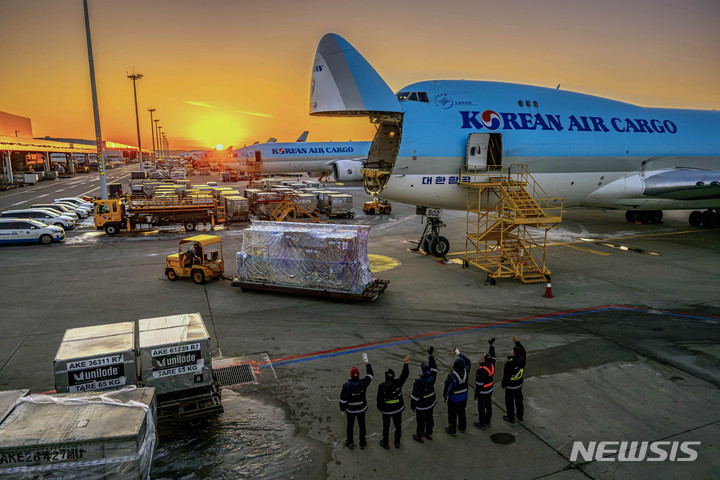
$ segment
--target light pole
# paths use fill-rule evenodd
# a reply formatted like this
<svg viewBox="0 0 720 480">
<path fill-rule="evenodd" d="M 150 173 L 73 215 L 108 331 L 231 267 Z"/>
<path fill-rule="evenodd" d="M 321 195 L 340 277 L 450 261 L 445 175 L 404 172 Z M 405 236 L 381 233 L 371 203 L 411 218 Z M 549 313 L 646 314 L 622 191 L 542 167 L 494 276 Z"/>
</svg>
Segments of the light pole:
<svg viewBox="0 0 720 480">
<path fill-rule="evenodd" d="M 164 163 L 165 157 L 165 152 L 163 147 L 162 138 L 163 133 L 162 131 L 163 127 L 158 125 L 158 140 L 160 147 L 161 157 Z"/>
<path fill-rule="evenodd" d="M 160 148 L 159 129 L 160 128 L 158 123 L 160 119 L 154 119 L 155 125 L 155 134 L 157 139 L 156 142 L 158 152 L 158 156 L 162 159 L 162 153 Z"/>
<path fill-rule="evenodd" d="M 151 132 L 152 136 L 153 152 L 153 163 L 156 169 L 156 152 L 155 141 L 154 126 L 153 113 L 157 110 L 153 108 L 149 108 L 148 111 L 150 112 L 151 122 Z"/>
<path fill-rule="evenodd" d="M 141 169 L 145 169 L 142 152 L 141 143 L 138 110 L 137 103 L 136 84 L 136 80 L 142 79 L 143 75 L 141 74 L 136 74 L 133 69 L 133 75 L 128 74 L 127 77 L 132 79 L 133 83 L 134 99 L 136 119 L 136 124 L 138 144 L 138 158 L 141 164 Z"/>
<path fill-rule="evenodd" d="M 105 165 L 103 155 L 103 144 L 100 124 L 100 120 L 96 86 L 95 77 L 91 38 L 87 0 L 83 0 L 85 23 L 88 56 L 94 116 L 94 121 L 96 137 L 97 155 L 100 184 L 100 189 L 101 199 L 108 199 L 107 182 L 105 172 Z"/>
</svg>

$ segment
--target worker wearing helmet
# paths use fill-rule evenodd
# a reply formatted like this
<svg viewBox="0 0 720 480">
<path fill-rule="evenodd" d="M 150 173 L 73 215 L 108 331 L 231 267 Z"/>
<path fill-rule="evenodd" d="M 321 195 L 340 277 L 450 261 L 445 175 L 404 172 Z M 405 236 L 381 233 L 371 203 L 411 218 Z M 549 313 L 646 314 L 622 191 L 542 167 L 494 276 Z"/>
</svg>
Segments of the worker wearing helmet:
<svg viewBox="0 0 720 480">
<path fill-rule="evenodd" d="M 366 365 L 366 376 L 360 380 L 360 372 L 356 367 L 352 367 L 350 371 L 350 378 L 342 387 L 339 406 L 341 411 L 346 413 L 347 419 L 347 437 L 344 445 L 350 448 L 354 448 L 353 430 L 356 417 L 357 418 L 359 429 L 359 442 L 361 450 L 366 447 L 366 432 L 365 413 L 368 407 L 366 397 L 367 388 L 373 378 L 373 370 L 370 364 L 366 353 L 362 353 L 362 358 Z"/>
</svg>

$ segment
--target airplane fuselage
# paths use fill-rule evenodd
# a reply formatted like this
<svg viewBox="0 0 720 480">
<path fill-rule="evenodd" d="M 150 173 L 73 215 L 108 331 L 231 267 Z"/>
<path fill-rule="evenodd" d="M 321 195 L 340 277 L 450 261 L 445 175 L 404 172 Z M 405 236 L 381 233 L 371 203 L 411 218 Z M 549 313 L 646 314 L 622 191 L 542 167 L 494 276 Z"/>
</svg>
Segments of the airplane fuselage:
<svg viewBox="0 0 720 480">
<path fill-rule="evenodd" d="M 259 152 L 262 159 L 262 172 L 267 174 L 320 172 L 328 174 L 333 173 L 332 163 L 339 161 L 351 161 L 356 162 L 363 161 L 367 156 L 371 142 L 290 142 L 288 143 L 269 143 L 252 145 L 235 150 L 239 162 L 243 162 L 247 158 L 255 158 L 255 152 Z"/>
<path fill-rule="evenodd" d="M 645 179 L 662 171 L 678 169 L 720 170 L 720 112 L 653 108 L 646 108 L 593 96 L 533 86 L 474 81 L 430 81 L 413 84 L 399 91 L 422 93 L 413 97 L 428 101 L 400 101 L 402 108 L 401 141 L 391 174 L 380 194 L 384 198 L 428 207 L 466 209 L 468 200 L 466 189 L 458 185 L 466 173 L 468 137 L 472 133 L 500 134 L 502 146 L 501 165 L 506 168 L 515 164 L 524 164 L 549 196 L 563 198 L 565 206 L 591 206 L 609 208 L 675 209 L 720 207 L 719 199 L 698 198 L 697 194 L 684 198 L 672 198 L 649 195 Z M 717 191 L 717 185 L 711 186 L 714 177 L 709 179 L 707 187 Z"/>
</svg>

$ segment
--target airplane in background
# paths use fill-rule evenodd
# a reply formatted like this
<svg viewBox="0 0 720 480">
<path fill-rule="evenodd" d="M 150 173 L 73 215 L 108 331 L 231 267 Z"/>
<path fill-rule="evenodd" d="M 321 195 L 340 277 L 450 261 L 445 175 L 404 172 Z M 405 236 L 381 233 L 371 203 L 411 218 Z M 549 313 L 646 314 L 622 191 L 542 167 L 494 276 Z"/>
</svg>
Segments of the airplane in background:
<svg viewBox="0 0 720 480">
<path fill-rule="evenodd" d="M 439 209 L 467 210 L 468 190 L 460 184 L 470 168 L 490 170 L 522 163 L 549 196 L 563 198 L 565 207 L 589 207 L 625 210 L 628 222 L 658 223 L 662 218 L 662 210 L 691 209 L 690 224 L 712 226 L 720 223 L 720 112 L 682 109 L 646 108 L 604 98 L 561 90 L 518 84 L 480 81 L 448 80 L 425 81 L 409 85 L 395 94 L 365 58 L 341 36 L 329 33 L 320 40 L 313 65 L 310 100 L 310 115 L 346 117 L 368 117 L 377 129 L 365 162 L 364 182 L 367 193 L 387 199 L 417 205 L 419 214 Z M 440 235 L 441 219 L 428 217 L 430 232 L 423 236 L 432 253 L 440 257 L 449 251 L 449 241 Z"/>
<path fill-rule="evenodd" d="M 304 131 L 295 142 L 267 142 L 262 144 L 258 143 L 235 150 L 234 157 L 228 157 L 222 162 L 225 167 L 240 169 L 247 159 L 253 159 L 260 155 L 262 162 L 262 174 L 307 173 L 311 176 L 316 176 L 320 178 L 331 175 L 339 182 L 364 180 L 361 170 L 366 159 L 371 142 L 306 142 L 308 131 Z"/>
</svg>

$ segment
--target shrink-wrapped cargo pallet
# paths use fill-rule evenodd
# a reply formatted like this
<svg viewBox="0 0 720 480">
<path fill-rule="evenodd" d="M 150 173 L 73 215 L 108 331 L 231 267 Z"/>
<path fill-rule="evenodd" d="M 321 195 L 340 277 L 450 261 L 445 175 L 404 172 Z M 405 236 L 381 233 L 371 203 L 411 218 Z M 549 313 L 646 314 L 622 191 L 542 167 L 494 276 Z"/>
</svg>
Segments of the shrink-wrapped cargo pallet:
<svg viewBox="0 0 720 480">
<path fill-rule="evenodd" d="M 299 288 L 326 289 L 351 292 L 362 292 L 372 280 L 367 251 L 367 245 L 370 228 L 366 226 L 298 223 L 287 224 L 276 222 L 255 221 L 250 228 L 244 231 L 242 249 L 237 255 L 237 267 L 238 281 L 276 284 Z"/>
<path fill-rule="evenodd" d="M 169 393 L 180 394 L 184 391 L 201 387 L 209 387 L 212 383 L 212 370 L 210 337 L 199 313 L 143 319 L 139 320 L 138 340 L 140 373 L 143 386 L 155 387 L 158 395 Z"/>
<path fill-rule="evenodd" d="M 58 393 L 69 393 L 117 388 L 127 385 L 136 385 L 137 379 L 135 356 L 135 322 L 122 322 L 112 324 L 75 328 L 66 331 L 54 361 L 55 388 Z"/>
<path fill-rule="evenodd" d="M 33 395 L 20 398 L 12 411 L 0 425 L 0 479 L 26 479 L 139 480 L 148 478 L 156 441 L 155 410 L 155 394 L 152 388 L 127 387 L 118 390 L 77 394 Z"/>
</svg>

